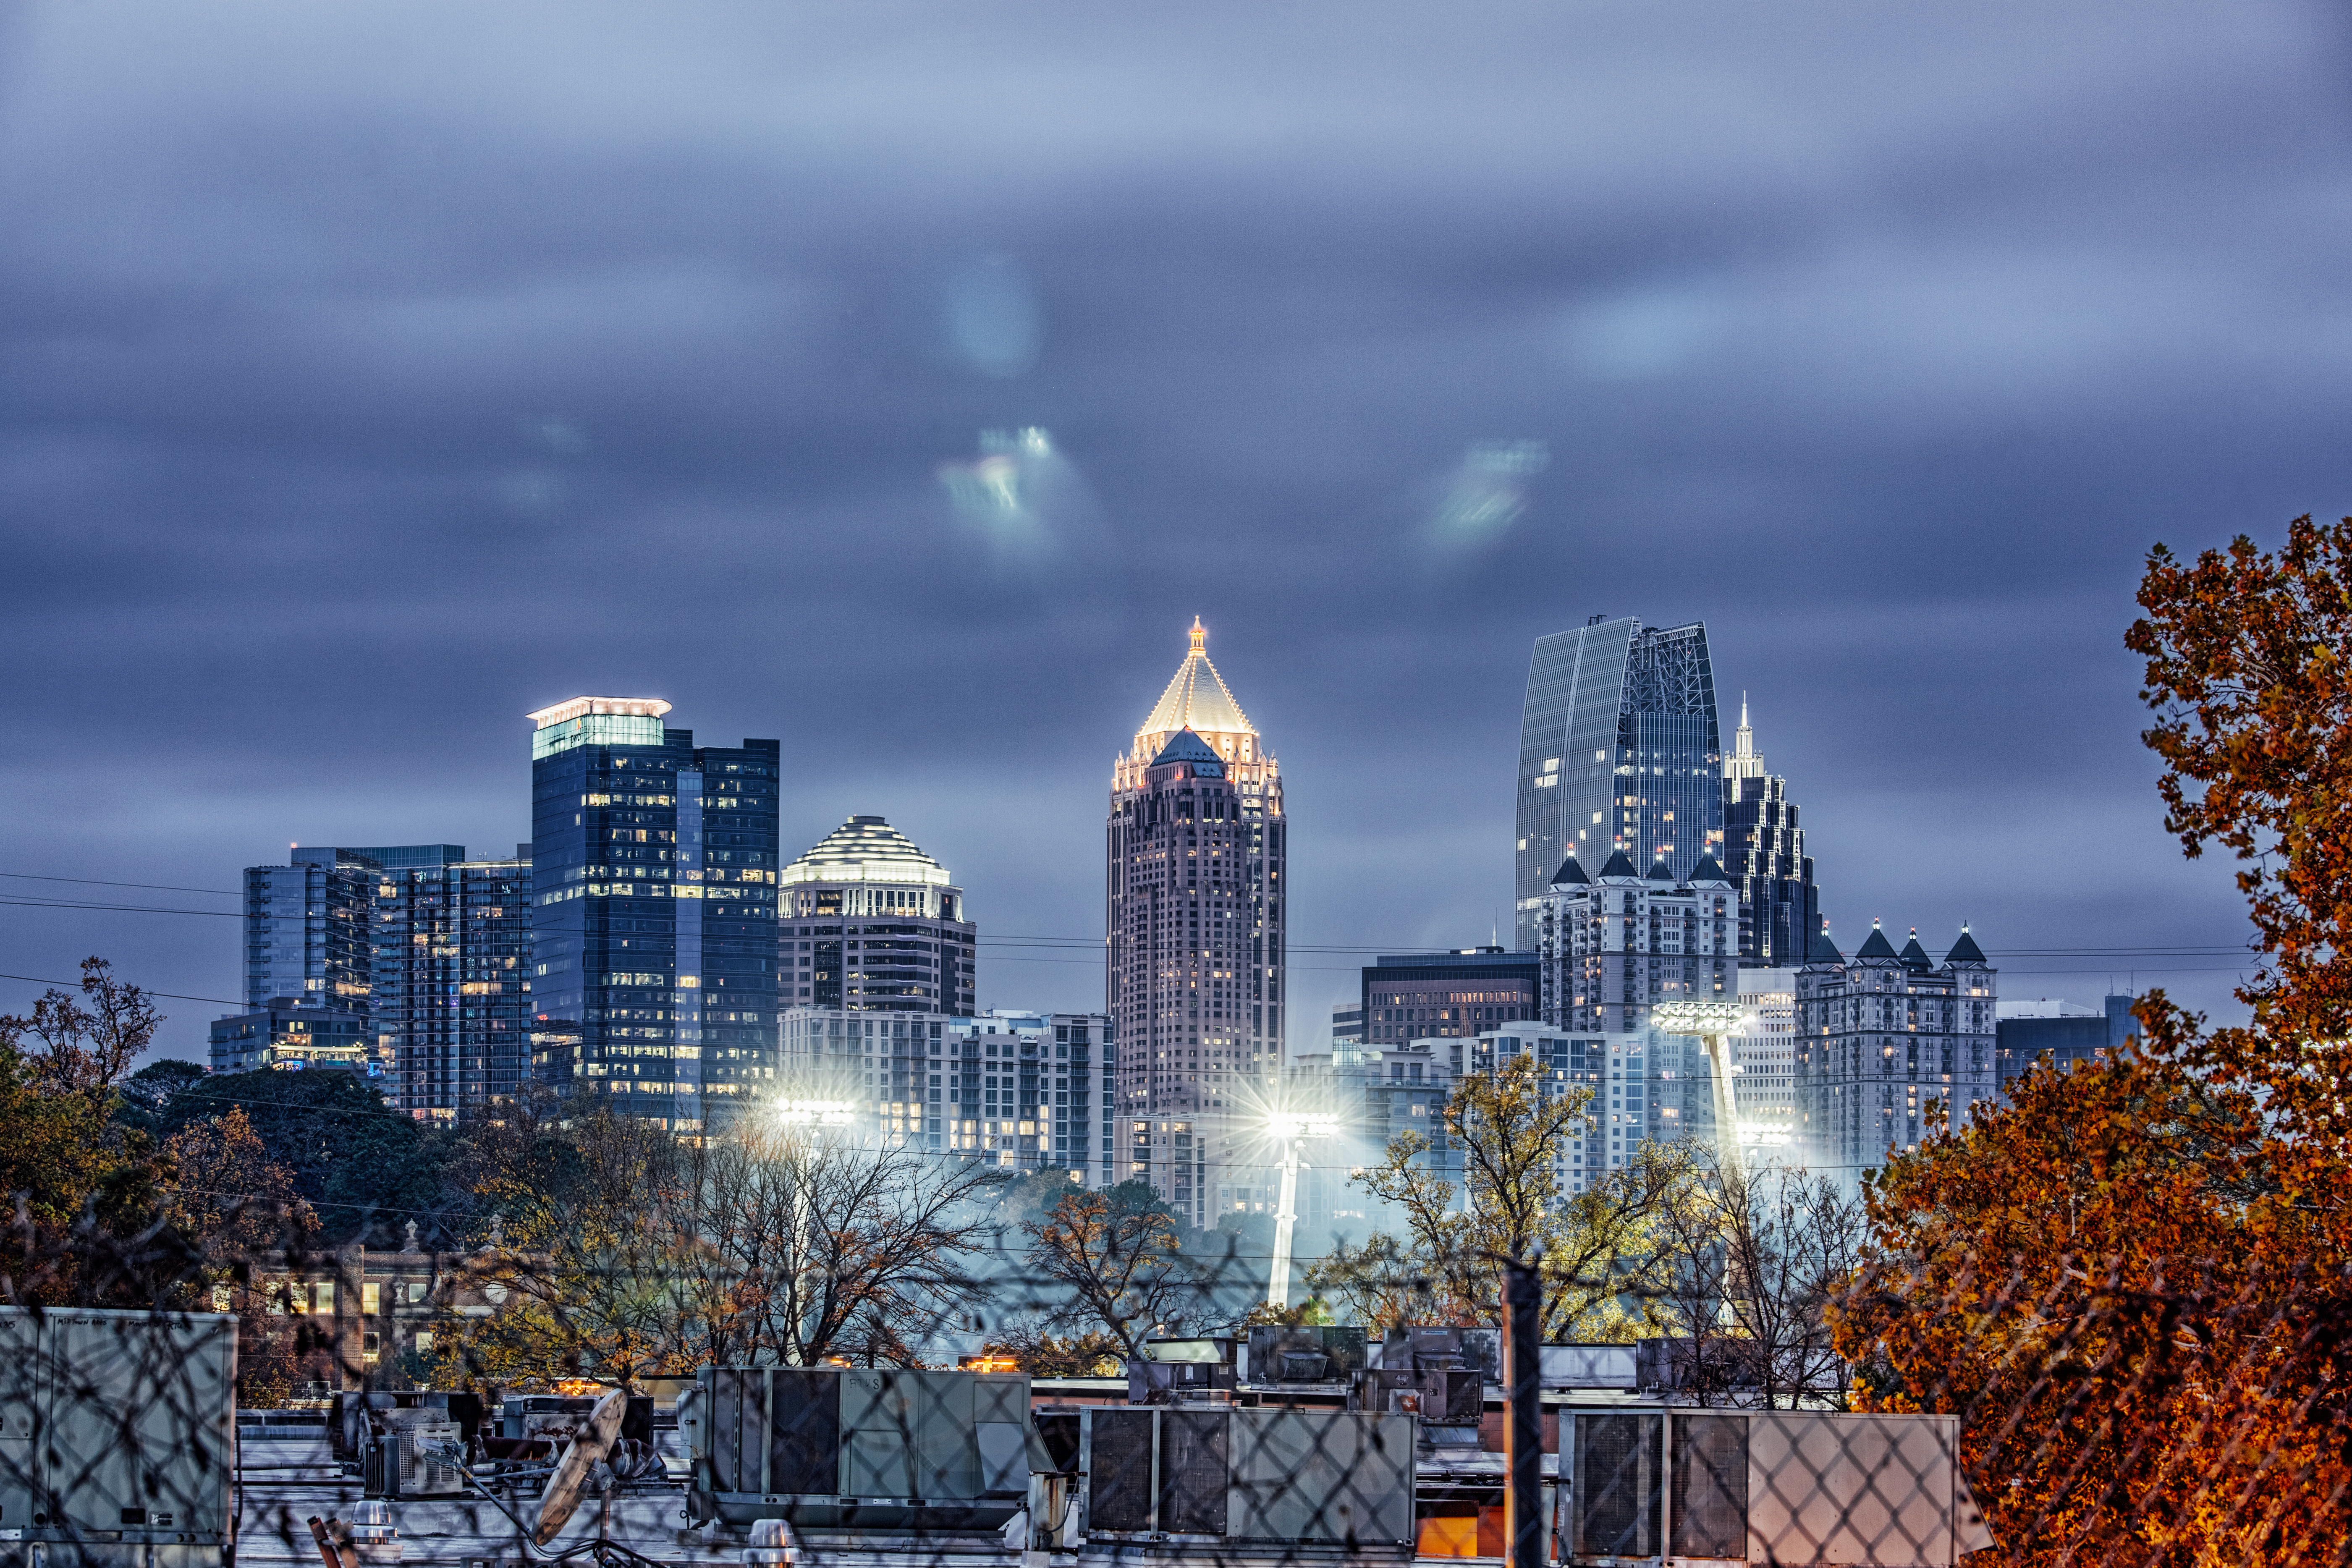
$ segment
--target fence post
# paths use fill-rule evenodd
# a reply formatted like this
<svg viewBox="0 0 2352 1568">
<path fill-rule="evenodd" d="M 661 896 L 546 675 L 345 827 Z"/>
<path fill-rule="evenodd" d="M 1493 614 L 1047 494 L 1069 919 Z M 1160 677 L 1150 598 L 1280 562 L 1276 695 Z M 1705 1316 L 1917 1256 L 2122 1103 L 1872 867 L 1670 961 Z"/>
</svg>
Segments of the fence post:
<svg viewBox="0 0 2352 1568">
<path fill-rule="evenodd" d="M 1506 1448 L 1507 1478 L 1505 1522 L 1508 1568 L 1543 1568 L 1540 1388 L 1540 1289 L 1538 1272 L 1532 1264 L 1512 1261 L 1505 1265 L 1504 1277 L 1507 1398 Z"/>
</svg>

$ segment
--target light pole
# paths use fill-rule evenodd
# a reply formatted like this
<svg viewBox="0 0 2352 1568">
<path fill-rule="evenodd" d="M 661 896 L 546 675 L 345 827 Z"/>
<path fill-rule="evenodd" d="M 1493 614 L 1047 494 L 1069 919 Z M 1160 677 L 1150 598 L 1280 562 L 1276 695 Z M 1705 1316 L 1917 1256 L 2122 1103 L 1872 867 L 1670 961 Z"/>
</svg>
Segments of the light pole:
<svg viewBox="0 0 2352 1568">
<path fill-rule="evenodd" d="M 1337 1116 L 1284 1111 L 1272 1114 L 1268 1128 L 1282 1145 L 1281 1173 L 1267 1301 L 1276 1307 L 1287 1307 L 1290 1268 L 1296 1215 L 1297 1186 L 1303 1145 L 1306 1139 L 1330 1136 L 1338 1131 Z"/>
<path fill-rule="evenodd" d="M 1726 1042 L 1745 1016 L 1745 1009 L 1737 1002 L 1696 999 L 1664 1002 L 1652 1007 L 1650 1023 L 1663 1034 L 1700 1037 L 1712 1068 L 1714 1107 L 1719 1156 L 1727 1177 L 1742 1174 L 1732 1066 Z"/>
</svg>

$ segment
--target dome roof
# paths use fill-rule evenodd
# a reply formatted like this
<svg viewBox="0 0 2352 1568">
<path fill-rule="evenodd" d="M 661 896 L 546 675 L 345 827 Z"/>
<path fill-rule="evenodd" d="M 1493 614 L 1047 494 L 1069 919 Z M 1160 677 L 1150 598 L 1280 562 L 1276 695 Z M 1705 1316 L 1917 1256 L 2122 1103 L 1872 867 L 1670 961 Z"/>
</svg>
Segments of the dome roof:
<svg viewBox="0 0 2352 1568">
<path fill-rule="evenodd" d="M 866 882 L 907 885 L 947 886 L 952 881 L 948 871 L 878 816 L 854 816 L 782 871 L 780 881 L 784 887 L 808 883 Z"/>
</svg>

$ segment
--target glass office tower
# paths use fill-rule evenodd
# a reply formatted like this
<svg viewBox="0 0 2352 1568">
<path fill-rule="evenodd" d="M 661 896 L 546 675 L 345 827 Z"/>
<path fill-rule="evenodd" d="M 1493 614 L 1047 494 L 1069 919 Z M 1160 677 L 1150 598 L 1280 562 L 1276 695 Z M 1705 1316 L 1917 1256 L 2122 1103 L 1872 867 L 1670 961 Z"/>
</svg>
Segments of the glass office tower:
<svg viewBox="0 0 2352 1568">
<path fill-rule="evenodd" d="M 1584 627 L 1537 639 L 1525 701 L 1517 786 L 1514 892 L 1516 948 L 1534 950 L 1538 903 L 1564 859 L 1573 853 L 1586 867 L 1598 867 L 1620 850 L 1640 867 L 1664 860 L 1677 882 L 1686 880 L 1702 858 L 1722 851 L 1721 742 L 1704 623 L 1661 628 L 1595 616 Z"/>
<path fill-rule="evenodd" d="M 661 700 L 583 697 L 533 712 L 533 1060 L 539 1077 L 578 1091 L 611 1095 L 614 1109 L 685 1133 L 700 1133 L 755 1089 L 775 1048 L 780 743 L 749 739 L 737 748 L 696 747 L 691 731 L 665 728 Z"/>
<path fill-rule="evenodd" d="M 530 844 L 520 844 L 512 858 L 467 858 L 461 846 L 439 860 L 385 858 L 376 887 L 377 931 L 373 1010 L 378 1041 L 390 1065 L 391 1089 L 401 1110 L 420 1120 L 449 1121 L 483 1112 L 499 1100 L 512 1099 L 529 1074 L 531 1016 L 532 916 Z"/>
</svg>

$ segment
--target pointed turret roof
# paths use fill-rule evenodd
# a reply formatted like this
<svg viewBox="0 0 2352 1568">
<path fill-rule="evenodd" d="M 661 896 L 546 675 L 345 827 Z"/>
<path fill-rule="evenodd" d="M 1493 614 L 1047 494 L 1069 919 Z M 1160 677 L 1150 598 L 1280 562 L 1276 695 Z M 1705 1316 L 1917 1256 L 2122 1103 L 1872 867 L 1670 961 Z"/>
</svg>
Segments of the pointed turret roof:
<svg viewBox="0 0 2352 1568">
<path fill-rule="evenodd" d="M 1590 885 L 1591 879 L 1582 869 L 1576 856 L 1571 852 L 1563 862 L 1559 870 L 1550 880 L 1550 886 Z"/>
<path fill-rule="evenodd" d="M 1906 966 L 1922 973 L 1927 972 L 1935 967 L 1932 960 L 1919 942 L 1916 928 L 1911 928 L 1907 943 L 1899 955 Z"/>
<path fill-rule="evenodd" d="M 1185 729 L 1171 737 L 1152 759 L 1150 766 L 1156 767 L 1179 763 L 1213 765 L 1219 771 L 1211 776 L 1223 776 L 1223 761 L 1216 752 L 1190 729 Z"/>
<path fill-rule="evenodd" d="M 1639 874 L 1628 857 L 1621 850 L 1615 850 L 1604 864 L 1599 878 L 1604 881 L 1614 879 L 1640 880 Z"/>
<path fill-rule="evenodd" d="M 1845 961 L 1844 955 L 1832 941 L 1826 930 L 1811 932 L 1805 959 L 1807 964 L 1827 963 L 1832 964 L 1843 964 Z"/>
<path fill-rule="evenodd" d="M 1985 956 L 1974 940 L 1968 926 L 1964 923 L 1960 935 L 1949 952 L 1945 962 L 1947 965 L 1969 964 L 1983 965 L 1987 963 Z"/>
<path fill-rule="evenodd" d="M 1188 729 L 1205 733 L 1255 735 L 1255 731 L 1205 653 L 1206 633 L 1196 616 L 1186 657 L 1139 731 L 1139 737 Z"/>
<path fill-rule="evenodd" d="M 1643 880 L 1672 882 L 1675 879 L 1670 867 L 1662 857 L 1654 860 L 1648 872 L 1644 874 Z"/>
<path fill-rule="evenodd" d="M 1710 854 L 1703 856 L 1687 880 L 1694 885 L 1708 882 L 1729 886 L 1731 881 L 1714 857 Z"/>
<path fill-rule="evenodd" d="M 1874 921 L 1872 932 L 1854 956 L 1857 961 L 1872 959 L 1898 960 L 1899 955 L 1885 935 L 1877 921 Z"/>
</svg>

